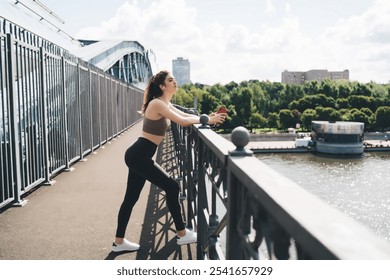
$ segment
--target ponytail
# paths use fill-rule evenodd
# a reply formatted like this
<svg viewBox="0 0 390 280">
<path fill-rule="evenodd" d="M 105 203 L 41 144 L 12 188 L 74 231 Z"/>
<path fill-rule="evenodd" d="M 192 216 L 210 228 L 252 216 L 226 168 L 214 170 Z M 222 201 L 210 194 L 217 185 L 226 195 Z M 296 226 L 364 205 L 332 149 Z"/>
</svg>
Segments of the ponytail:
<svg viewBox="0 0 390 280">
<path fill-rule="evenodd" d="M 164 70 L 163 70 L 158 73 L 157 74 L 152 76 L 149 81 L 144 93 L 144 97 L 142 111 L 141 109 L 142 114 L 144 114 L 150 102 L 151 101 L 155 98 L 161 97 L 163 95 L 163 91 L 160 87 L 160 85 L 164 84 L 166 77 L 169 73 L 168 71 Z"/>
</svg>

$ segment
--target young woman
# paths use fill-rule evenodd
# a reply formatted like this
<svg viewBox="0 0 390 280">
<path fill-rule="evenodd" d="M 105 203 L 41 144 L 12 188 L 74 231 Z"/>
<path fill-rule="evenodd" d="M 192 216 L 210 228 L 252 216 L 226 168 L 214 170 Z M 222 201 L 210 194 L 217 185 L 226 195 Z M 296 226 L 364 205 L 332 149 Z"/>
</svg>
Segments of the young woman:
<svg viewBox="0 0 390 280">
<path fill-rule="evenodd" d="M 124 238 L 126 229 L 131 215 L 132 210 L 139 197 L 146 180 L 163 189 L 166 194 L 166 202 L 173 219 L 175 225 L 178 245 L 190 244 L 197 241 L 197 233 L 185 228 L 181 212 L 181 208 L 179 202 L 179 196 L 180 188 L 178 182 L 176 181 L 156 163 L 151 159 L 156 151 L 159 144 L 163 141 L 165 133 L 169 126 L 169 120 L 170 120 L 182 126 L 188 126 L 194 124 L 200 123 L 200 117 L 185 113 L 174 107 L 170 102 L 173 96 L 178 91 L 178 86 L 173 76 L 167 71 L 161 71 L 150 79 L 144 95 L 144 104 L 142 110 L 144 116 L 142 133 L 138 140 L 125 152 L 125 162 L 129 169 L 126 193 L 118 214 L 118 222 L 115 240 L 112 246 L 112 251 L 117 252 L 138 250 L 140 245 L 129 241 Z M 227 115 L 214 113 L 209 116 L 209 124 L 223 123 Z"/>
</svg>

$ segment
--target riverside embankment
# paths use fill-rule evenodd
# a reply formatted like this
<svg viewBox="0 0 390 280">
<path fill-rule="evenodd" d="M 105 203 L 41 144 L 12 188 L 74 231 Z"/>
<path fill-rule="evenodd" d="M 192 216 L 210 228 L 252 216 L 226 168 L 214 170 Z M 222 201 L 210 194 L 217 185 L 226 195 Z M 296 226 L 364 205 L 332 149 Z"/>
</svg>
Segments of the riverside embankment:
<svg viewBox="0 0 390 280">
<path fill-rule="evenodd" d="M 304 147 L 296 147 L 295 139 L 305 136 L 310 136 L 310 132 L 301 132 L 297 133 L 250 133 L 250 137 L 249 142 L 245 148 L 250 149 L 256 152 L 289 152 L 293 153 L 300 152 L 312 152 L 312 150 Z M 390 151 L 390 132 L 370 132 L 364 134 L 364 143 L 365 151 Z M 222 136 L 226 139 L 231 140 L 231 134 L 223 134 Z"/>
</svg>

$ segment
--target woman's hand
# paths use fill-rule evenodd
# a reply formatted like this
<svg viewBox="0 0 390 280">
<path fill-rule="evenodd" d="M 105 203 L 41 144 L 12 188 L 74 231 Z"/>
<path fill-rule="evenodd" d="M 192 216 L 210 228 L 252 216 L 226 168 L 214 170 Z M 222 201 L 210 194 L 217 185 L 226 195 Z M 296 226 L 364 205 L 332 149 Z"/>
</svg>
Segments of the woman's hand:
<svg viewBox="0 0 390 280">
<path fill-rule="evenodd" d="M 218 125 L 222 124 L 225 120 L 227 115 L 226 113 L 213 113 L 209 115 L 209 119 L 208 124 L 214 124 Z"/>
</svg>

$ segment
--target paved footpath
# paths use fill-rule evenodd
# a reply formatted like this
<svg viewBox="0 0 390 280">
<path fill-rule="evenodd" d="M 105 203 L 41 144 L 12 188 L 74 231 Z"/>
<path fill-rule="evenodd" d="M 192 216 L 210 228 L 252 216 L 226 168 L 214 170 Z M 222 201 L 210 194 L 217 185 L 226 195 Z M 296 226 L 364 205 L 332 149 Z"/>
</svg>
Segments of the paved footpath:
<svg viewBox="0 0 390 280">
<path fill-rule="evenodd" d="M 125 236 L 132 241 L 140 244 L 141 248 L 138 252 L 122 253 L 111 253 L 111 246 L 115 233 L 118 210 L 124 195 L 127 176 L 127 168 L 123 160 L 124 152 L 139 136 L 142 128 L 141 121 L 118 137 L 112 140 L 94 153 L 87 156 L 85 161 L 78 162 L 71 167 L 75 169 L 71 172 L 63 172 L 53 179 L 57 182 L 51 186 L 44 186 L 37 188 L 25 197 L 29 202 L 23 207 L 12 207 L 0 213 L 0 260 L 93 260 L 116 259 L 126 260 L 169 259 L 196 259 L 196 245 L 178 246 L 176 243 L 173 222 L 166 208 L 164 193 L 160 192 L 158 188 L 147 183 L 142 192 L 139 200 L 135 207 Z"/>
</svg>

